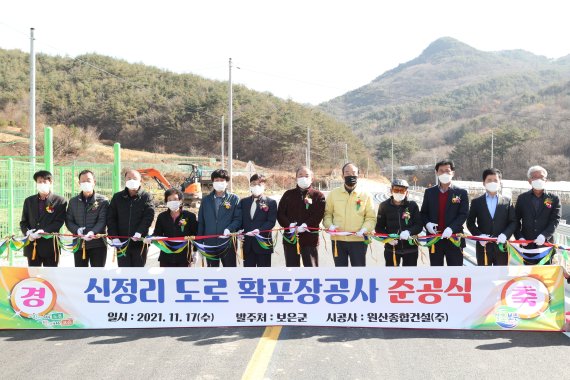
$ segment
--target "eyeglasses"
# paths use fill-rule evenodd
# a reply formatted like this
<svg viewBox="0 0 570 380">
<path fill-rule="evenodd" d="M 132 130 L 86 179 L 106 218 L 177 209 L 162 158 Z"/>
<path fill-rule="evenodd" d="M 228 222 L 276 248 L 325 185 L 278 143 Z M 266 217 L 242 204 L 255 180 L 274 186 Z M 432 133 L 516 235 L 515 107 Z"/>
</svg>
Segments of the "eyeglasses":
<svg viewBox="0 0 570 380">
<path fill-rule="evenodd" d="M 407 189 L 405 188 L 392 188 L 391 191 L 392 193 L 405 194 L 407 191 Z"/>
</svg>

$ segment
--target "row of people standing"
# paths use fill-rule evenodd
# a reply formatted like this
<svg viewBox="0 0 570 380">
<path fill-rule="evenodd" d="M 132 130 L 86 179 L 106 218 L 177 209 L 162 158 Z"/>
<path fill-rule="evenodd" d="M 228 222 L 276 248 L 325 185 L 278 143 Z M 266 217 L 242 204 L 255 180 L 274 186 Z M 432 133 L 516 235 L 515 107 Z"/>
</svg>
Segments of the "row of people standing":
<svg viewBox="0 0 570 380">
<path fill-rule="evenodd" d="M 54 194 L 52 190 L 54 178 L 50 171 L 40 170 L 33 175 L 38 193 L 25 199 L 20 222 L 21 231 L 28 239 L 30 243 L 24 247 L 24 254 L 28 261 L 28 266 L 58 266 L 61 249 L 51 234 L 59 233 L 64 223 L 71 234 L 81 237 L 82 242 L 75 238 L 73 243 L 82 245 L 74 254 L 75 267 L 104 267 L 107 259 L 107 246 L 103 234 L 122 238 L 113 238 L 113 245 L 120 247 L 122 252 L 118 257 L 118 265 L 122 267 L 135 266 L 142 266 L 146 263 L 147 247 L 142 240 L 147 234 L 153 222 L 155 213 L 151 195 L 142 189 L 140 172 L 129 170 L 125 173 L 126 188 L 115 194 L 110 202 L 106 197 L 96 192 L 96 181 L 93 171 L 85 170 L 78 174 L 80 193 L 70 199 L 69 204 L 62 196 Z"/>
<path fill-rule="evenodd" d="M 112 245 L 118 249 L 118 267 L 141 267 L 146 264 L 149 242 L 148 234 L 154 219 L 155 213 L 152 197 L 141 185 L 141 174 L 135 170 L 128 170 L 125 174 L 125 189 L 115 194 L 110 201 L 95 191 L 96 181 L 93 171 L 85 170 L 78 175 L 81 192 L 68 202 L 62 197 L 53 193 L 53 175 L 48 171 L 42 170 L 33 174 L 38 193 L 25 199 L 20 224 L 21 231 L 31 242 L 23 249 L 29 266 L 58 266 L 61 249 L 50 234 L 59 232 L 64 223 L 72 235 L 80 236 L 73 241 L 82 245 L 74 254 L 75 267 L 104 267 L 107 259 L 107 247 L 103 235 L 107 234 L 112 237 Z M 209 247 L 221 247 L 207 262 L 209 266 L 236 266 L 237 262 L 234 243 L 227 243 L 231 233 L 246 231 L 242 245 L 245 266 L 270 267 L 273 244 L 271 232 L 263 232 L 274 228 L 278 217 L 277 202 L 264 194 L 266 177 L 256 174 L 250 178 L 251 196 L 240 200 L 237 195 L 227 191 L 229 173 L 221 168 L 211 174 L 214 190 L 203 199 L 198 215 L 182 208 L 183 194 L 177 189 L 166 190 L 164 201 L 168 210 L 158 215 L 153 232 L 154 237 L 211 236 L 199 242 Z M 324 195 L 311 187 L 312 174 L 307 168 L 300 168 L 297 172 L 299 187 L 285 193 L 279 212 L 280 222 L 294 220 L 300 224 L 294 228 L 300 233 L 319 226 L 324 214 Z M 304 266 L 318 265 L 318 235 L 308 235 L 299 236 Z M 170 254 L 161 251 L 159 258 L 160 265 L 166 267 L 188 267 L 192 258 L 189 248 L 186 253 Z M 286 256 L 288 263 L 299 266 L 296 244 L 287 243 Z M 260 236 L 269 244 L 269 249 L 262 248 L 257 242 L 256 234 Z M 291 227 L 297 224 L 286 222 Z"/>
<path fill-rule="evenodd" d="M 435 170 L 440 184 L 425 191 L 421 211 L 416 203 L 408 199 L 408 183 L 399 179 L 392 183 L 390 198 L 381 203 L 376 215 L 372 196 L 358 187 L 358 168 L 350 162 L 342 168 L 344 185 L 332 191 L 327 198 L 312 186 L 313 173 L 304 166 L 296 171 L 297 186 L 284 193 L 278 206 L 274 200 L 265 196 L 265 176 L 255 174 L 250 179 L 251 196 L 242 199 L 226 190 L 230 175 L 223 168 L 212 173 L 213 191 L 203 199 L 198 216 L 182 208 L 182 193 L 176 189 L 168 189 L 164 201 L 169 209 L 158 216 L 153 236 L 179 237 L 184 236 L 210 236 L 200 242 L 214 250 L 219 249 L 208 262 L 208 266 L 237 266 L 235 244 L 228 244 L 230 234 L 245 231 L 243 243 L 244 266 L 270 266 L 274 243 L 270 232 L 259 232 L 273 229 L 277 220 L 286 231 L 283 240 L 286 266 L 317 266 L 320 221 L 331 235 L 335 266 L 365 266 L 366 262 L 365 234 L 374 232 L 399 236 L 385 245 L 386 266 L 417 265 L 418 247 L 407 242 L 409 238 L 420 233 L 424 227 L 429 234 L 442 234 L 430 257 L 430 265 L 462 265 L 464 241 L 458 246 L 450 239 L 453 234 L 462 233 L 466 221 L 470 232 L 482 239 L 477 245 L 477 259 L 480 264 L 506 265 L 506 254 L 498 250 L 497 243 L 503 243 L 513 235 L 520 240 L 531 240 L 538 246 L 551 241 L 560 219 L 560 203 L 558 197 L 543 190 L 548 172 L 538 165 L 529 169 L 528 176 L 533 189 L 519 197 L 516 208 L 512 206 L 511 200 L 499 194 L 501 174 L 497 169 L 488 169 L 483 173 L 484 195 L 473 200 L 470 209 L 467 191 L 451 185 L 455 169 L 453 162 L 445 160 L 436 164 Z M 106 234 L 115 237 L 111 243 L 119 249 L 118 266 L 145 266 L 149 240 L 145 240 L 153 221 L 155 212 L 151 195 L 142 188 L 140 173 L 132 169 L 125 173 L 126 188 L 114 195 L 111 202 L 95 191 L 96 182 L 93 172 L 86 170 L 79 174 L 81 192 L 69 201 L 52 193 L 53 176 L 45 170 L 34 174 L 38 193 L 25 200 L 20 226 L 32 244 L 24 247 L 29 266 L 58 266 L 59 248 L 47 234 L 58 232 L 64 223 L 72 234 L 81 236 L 86 248 L 75 252 L 75 266 L 105 266 L 107 251 L 105 241 L 99 236 Z M 161 252 L 159 259 L 161 266 L 188 266 L 191 258 L 189 249 L 187 254 L 168 254 Z M 265 248 L 256 242 L 260 237 L 267 243 Z M 487 243 L 484 238 L 497 238 L 497 242 Z M 293 236 L 298 236 L 298 244 L 292 240 Z M 348 236 L 345 231 L 356 231 Z"/>
<path fill-rule="evenodd" d="M 482 176 L 485 193 L 472 200 L 470 207 L 467 191 L 453 185 L 452 181 L 455 171 L 454 163 L 448 159 L 436 163 L 435 169 L 439 184 L 425 190 L 421 209 L 407 197 L 409 185 L 406 181 L 397 180 L 392 183 L 392 196 L 379 206 L 376 232 L 399 235 L 399 240 L 392 240 L 385 248 L 386 266 L 398 266 L 402 260 L 404 266 L 417 266 L 418 247 L 406 243 L 410 235 L 417 235 L 424 226 L 428 234 L 441 234 L 441 239 L 435 243 L 429 257 L 431 266 L 441 266 L 445 263 L 449 266 L 459 266 L 463 264 L 464 238 L 457 246 L 452 239 L 452 235 L 464 233 L 463 226 L 466 224 L 470 234 L 479 238 L 476 244 L 476 257 L 478 265 L 507 265 L 509 255 L 498 247 L 513 236 L 517 240 L 528 241 L 519 245 L 530 249 L 541 247 L 547 242 L 554 243 L 554 233 L 560 221 L 561 209 L 559 197 L 545 190 L 547 179 L 547 170 L 540 166 L 531 166 L 527 173 L 528 181 L 532 188 L 519 196 L 514 207 L 510 198 L 500 193 L 502 174 L 498 169 L 492 168 L 484 170 Z M 541 261 L 539 253 L 526 253 L 525 265 L 534 265 Z M 545 263 L 551 263 L 551 258 Z M 408 220 L 405 225 L 401 222 Z"/>
</svg>

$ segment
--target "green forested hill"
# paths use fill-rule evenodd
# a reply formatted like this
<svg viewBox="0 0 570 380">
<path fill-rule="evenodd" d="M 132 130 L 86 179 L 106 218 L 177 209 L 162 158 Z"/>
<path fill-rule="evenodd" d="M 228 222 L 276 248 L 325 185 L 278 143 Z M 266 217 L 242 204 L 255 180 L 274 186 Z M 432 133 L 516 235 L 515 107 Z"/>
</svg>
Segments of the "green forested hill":
<svg viewBox="0 0 570 380">
<path fill-rule="evenodd" d="M 140 64 L 131 64 L 124 61 L 93 54 L 73 58 L 37 55 L 37 114 L 46 124 L 96 128 L 102 139 L 121 142 L 124 147 L 149 151 L 220 155 L 221 115 L 227 115 L 227 83 L 205 79 L 192 74 L 177 74 Z M 337 166 L 343 156 L 341 146 L 348 144 L 349 158 L 360 163 L 366 162 L 366 150 L 347 126 L 317 109 L 280 99 L 267 93 L 260 93 L 241 86 L 234 86 L 234 155 L 241 160 L 252 160 L 261 165 L 291 167 L 304 163 L 307 126 L 311 129 L 313 166 L 325 168 Z M 0 49 L 0 111 L 17 107 L 26 110 L 29 84 L 28 54 L 19 51 Z M 17 124 L 27 129 L 27 120 L 6 120 L 6 115 L 0 123 Z"/>
<path fill-rule="evenodd" d="M 420 56 L 385 73 L 366 85 L 321 105 L 322 109 L 340 119 L 350 123 L 357 134 L 367 141 L 370 147 L 376 150 L 377 159 L 386 164 L 389 158 L 392 138 L 395 142 L 396 161 L 398 165 L 422 165 L 447 156 L 454 158 L 460 164 L 457 173 L 461 178 L 478 180 L 483 169 L 490 165 L 491 131 L 495 134 L 495 156 L 494 165 L 504 170 L 507 177 L 515 179 L 523 177 L 529 164 L 541 164 L 548 167 L 554 178 L 569 180 L 570 176 L 570 69 L 570 55 L 553 61 L 521 50 L 493 52 L 480 51 L 451 38 L 441 38 L 429 45 Z"/>
</svg>

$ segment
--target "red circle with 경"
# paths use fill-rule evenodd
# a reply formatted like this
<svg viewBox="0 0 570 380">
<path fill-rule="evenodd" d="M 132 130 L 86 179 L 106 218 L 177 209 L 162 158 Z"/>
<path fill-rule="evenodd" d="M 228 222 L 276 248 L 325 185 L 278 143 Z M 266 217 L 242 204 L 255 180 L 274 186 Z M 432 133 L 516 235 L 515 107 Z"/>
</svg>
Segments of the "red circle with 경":
<svg viewBox="0 0 570 380">
<path fill-rule="evenodd" d="M 529 276 L 523 276 L 512 279 L 506 283 L 501 292 L 501 302 L 502 304 L 516 309 L 520 318 L 525 319 L 531 319 L 540 315 L 548 308 L 550 300 L 549 288 L 538 278 L 529 274 Z"/>
<path fill-rule="evenodd" d="M 47 280 L 40 278 L 32 277 L 23 280 L 16 284 L 12 290 L 10 296 L 10 301 L 14 311 L 21 316 L 28 318 L 32 315 L 36 315 L 43 316 L 53 309 L 56 302 L 57 296 L 55 289 Z"/>
</svg>

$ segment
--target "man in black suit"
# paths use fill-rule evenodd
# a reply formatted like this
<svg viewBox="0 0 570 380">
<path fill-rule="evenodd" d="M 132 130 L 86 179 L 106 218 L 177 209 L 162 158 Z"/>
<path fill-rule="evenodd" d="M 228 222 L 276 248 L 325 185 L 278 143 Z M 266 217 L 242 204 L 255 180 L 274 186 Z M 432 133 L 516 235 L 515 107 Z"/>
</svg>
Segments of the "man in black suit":
<svg viewBox="0 0 570 380">
<path fill-rule="evenodd" d="M 515 207 L 517 226 L 515 233 L 515 239 L 520 240 L 534 241 L 529 244 L 521 244 L 521 246 L 531 249 L 543 246 L 545 242 L 554 243 L 553 235 L 560 221 L 561 215 L 561 207 L 559 198 L 555 195 L 545 191 L 545 186 L 547 179 L 547 170 L 540 166 L 531 166 L 527 173 L 528 180 L 533 189 L 519 195 Z M 538 258 L 524 261 L 526 265 L 535 265 L 541 260 Z M 545 263 L 550 264 L 551 258 Z M 525 253 L 526 257 L 531 254 Z"/>
<path fill-rule="evenodd" d="M 34 266 L 55 267 L 58 265 L 60 252 L 57 243 L 54 244 L 53 237 L 49 238 L 42 238 L 44 234 L 58 233 L 65 222 L 67 202 L 64 198 L 52 192 L 53 178 L 52 174 L 48 171 L 44 170 L 40 170 L 33 175 L 38 193 L 26 198 L 24 202 L 20 226 L 22 233 L 28 237 L 29 244 L 24 247 L 24 254 L 28 260 L 28 266 Z"/>
<path fill-rule="evenodd" d="M 271 267 L 271 256 L 274 250 L 271 232 L 259 232 L 264 231 L 272 230 L 276 223 L 277 217 L 277 205 L 276 201 L 265 196 L 264 194 L 266 178 L 262 175 L 255 174 L 250 177 L 250 189 L 252 196 L 240 200 L 242 213 L 242 229 L 246 232 L 243 243 L 244 267 Z M 269 245 L 268 249 L 261 248 L 255 236 L 259 235 L 263 238 L 262 242 Z"/>
<path fill-rule="evenodd" d="M 463 262 L 462 248 L 465 248 L 465 242 L 462 238 L 460 247 L 455 246 L 449 239 L 451 235 L 463 232 L 463 225 L 467 219 L 469 207 L 469 203 L 467 191 L 463 189 L 455 187 L 451 183 L 454 173 L 454 163 L 450 160 L 443 160 L 435 164 L 435 171 L 440 184 L 425 190 L 421 211 L 424 224 L 429 234 L 441 234 L 441 239 L 434 246 L 435 251 L 430 254 L 430 266 L 443 266 L 444 262 L 444 257 L 448 266 L 461 266 Z"/>
<path fill-rule="evenodd" d="M 515 211 L 510 198 L 503 196 L 498 193 L 500 187 L 502 175 L 498 169 L 493 168 L 484 170 L 483 175 L 483 182 L 486 192 L 481 196 L 472 200 L 467 221 L 467 226 L 471 234 L 483 238 L 495 237 L 497 243 L 484 240 L 477 241 L 476 250 L 477 263 L 479 266 L 496 265 L 508 265 L 508 253 L 498 250 L 498 244 L 504 244 L 514 232 L 516 228 L 516 222 Z"/>
</svg>

